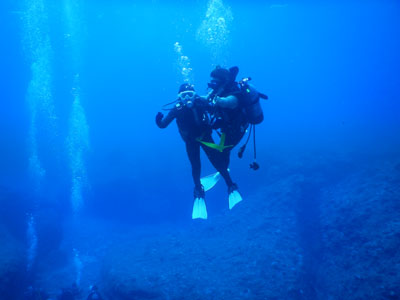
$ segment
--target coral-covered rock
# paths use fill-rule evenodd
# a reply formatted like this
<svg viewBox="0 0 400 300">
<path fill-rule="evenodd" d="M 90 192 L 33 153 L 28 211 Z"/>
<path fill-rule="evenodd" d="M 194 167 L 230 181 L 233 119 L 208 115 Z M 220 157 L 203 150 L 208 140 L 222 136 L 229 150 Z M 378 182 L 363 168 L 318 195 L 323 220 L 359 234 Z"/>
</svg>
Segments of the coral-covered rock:
<svg viewBox="0 0 400 300">
<path fill-rule="evenodd" d="M 103 278 L 107 294 L 113 299 L 247 299 L 288 298 L 290 294 L 299 290 L 298 280 L 302 259 L 297 242 L 294 211 L 286 209 L 291 206 L 292 198 L 288 196 L 298 178 L 292 177 L 276 182 L 273 187 L 266 187 L 254 195 L 247 198 L 232 211 L 221 216 L 210 219 L 205 222 L 196 222 L 188 230 L 170 231 L 156 237 L 137 239 L 126 236 L 123 242 L 113 246 L 110 250 L 105 263 Z"/>
<path fill-rule="evenodd" d="M 185 226 L 129 227 L 97 220 L 81 220 L 67 230 L 60 250 L 66 254 L 66 265 L 55 266 L 48 254 L 49 261 L 43 260 L 37 282 L 53 295 L 76 280 L 78 274 L 72 254 L 72 249 L 77 247 L 82 265 L 81 283 L 82 297 L 87 295 L 89 285 L 97 284 L 101 294 L 113 300 L 138 299 L 365 299 L 399 299 L 400 265 L 400 175 L 398 164 L 391 162 L 364 165 L 343 159 L 320 157 L 295 162 L 285 166 L 270 166 L 268 173 L 268 181 L 251 195 L 245 195 L 244 200 L 231 211 L 210 215 L 208 220 L 195 220 Z"/>
<path fill-rule="evenodd" d="M 400 173 L 395 165 L 389 162 L 384 162 L 374 166 L 369 166 L 350 176 L 344 181 L 326 190 L 322 207 L 322 218 L 324 226 L 323 242 L 324 246 L 324 259 L 320 266 L 319 273 L 326 278 L 326 284 L 324 290 L 319 291 L 320 297 L 327 299 L 398 299 L 400 295 L 400 254 L 398 250 L 400 245 Z"/>
</svg>

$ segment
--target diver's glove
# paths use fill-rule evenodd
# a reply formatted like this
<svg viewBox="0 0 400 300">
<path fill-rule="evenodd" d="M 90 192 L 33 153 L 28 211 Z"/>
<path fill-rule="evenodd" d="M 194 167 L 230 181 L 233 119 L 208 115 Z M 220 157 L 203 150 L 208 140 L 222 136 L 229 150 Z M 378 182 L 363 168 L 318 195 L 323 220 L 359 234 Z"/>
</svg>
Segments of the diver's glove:
<svg viewBox="0 0 400 300">
<path fill-rule="evenodd" d="M 156 116 L 156 123 L 158 127 L 161 127 L 162 120 L 164 116 L 163 113 L 159 112 L 158 112 Z"/>
</svg>

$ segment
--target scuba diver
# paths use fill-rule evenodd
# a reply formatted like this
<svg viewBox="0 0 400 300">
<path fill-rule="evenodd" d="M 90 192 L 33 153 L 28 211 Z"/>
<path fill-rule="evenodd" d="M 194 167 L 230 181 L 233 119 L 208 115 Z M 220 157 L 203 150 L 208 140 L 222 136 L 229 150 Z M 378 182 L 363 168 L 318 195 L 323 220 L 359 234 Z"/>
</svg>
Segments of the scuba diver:
<svg viewBox="0 0 400 300">
<path fill-rule="evenodd" d="M 210 143 L 204 140 L 198 140 L 203 144 L 218 151 L 222 154 L 221 163 L 225 169 L 229 167 L 231 150 L 240 142 L 250 125 L 248 138 L 244 145 L 240 148 L 238 155 L 240 159 L 253 132 L 254 150 L 254 161 L 249 165 L 254 171 L 260 167 L 256 161 L 256 152 L 255 125 L 261 123 L 264 118 L 262 109 L 260 103 L 260 99 L 269 99 L 266 95 L 259 92 L 249 82 L 251 78 L 244 78 L 240 81 L 236 83 L 236 78 L 239 71 L 239 67 L 233 67 L 228 69 L 217 66 L 210 74 L 211 80 L 208 86 L 211 90 L 206 99 L 210 103 L 211 109 L 209 109 L 210 116 L 210 126 L 220 135 L 220 141 L 218 145 Z M 242 200 L 237 184 L 228 185 L 229 203 L 229 207 L 232 208 Z"/>
<path fill-rule="evenodd" d="M 267 100 L 268 96 L 260 92 L 250 83 L 251 77 L 244 78 L 236 83 L 236 78 L 239 71 L 239 67 L 234 67 L 227 69 L 218 66 L 210 73 L 211 81 L 208 85 L 211 90 L 208 99 L 212 104 L 214 109 L 212 113 L 213 117 L 211 122 L 213 129 L 220 130 L 220 134 L 229 146 L 225 146 L 228 152 L 237 145 L 247 131 L 249 131 L 248 137 L 245 143 L 240 149 L 238 155 L 241 159 L 251 136 L 253 133 L 254 151 L 254 161 L 250 164 L 250 168 L 254 170 L 259 170 L 259 165 L 256 161 L 256 144 L 255 125 L 260 124 L 264 119 L 263 111 L 260 102 L 261 99 Z"/>
<path fill-rule="evenodd" d="M 229 175 L 228 166 L 225 155 L 206 144 L 215 145 L 212 136 L 212 130 L 210 126 L 210 120 L 207 111 L 209 108 L 209 104 L 206 98 L 198 96 L 195 91 L 193 86 L 189 84 L 182 84 L 179 89 L 178 94 L 178 100 L 165 105 L 175 104 L 166 116 L 159 112 L 156 117 L 156 123 L 159 128 L 165 128 L 175 119 L 181 136 L 185 143 L 186 147 L 186 151 L 192 167 L 192 175 L 195 187 L 194 190 L 194 203 L 192 217 L 194 219 L 200 218 L 207 219 L 207 212 L 205 202 L 205 190 L 200 177 L 201 172 L 200 151 L 200 147 L 204 150 L 209 160 L 215 168 L 224 179 L 227 185 L 233 190 L 237 187 Z M 218 179 L 217 175 L 207 176 L 207 178 L 214 182 L 210 186 L 214 185 Z"/>
<path fill-rule="evenodd" d="M 206 146 L 218 150 L 222 155 L 221 162 L 225 169 L 229 167 L 231 150 L 238 144 L 246 132 L 249 122 L 242 105 L 243 92 L 239 84 L 235 81 L 239 70 L 237 66 L 227 69 L 217 66 L 210 74 L 211 80 L 208 86 L 211 90 L 208 96 L 208 101 L 212 104 L 210 125 L 212 129 L 219 130 L 220 142 L 218 145 L 208 143 L 203 139 L 198 141 Z M 231 209 L 242 200 L 237 184 L 228 185 L 229 205 Z"/>
</svg>

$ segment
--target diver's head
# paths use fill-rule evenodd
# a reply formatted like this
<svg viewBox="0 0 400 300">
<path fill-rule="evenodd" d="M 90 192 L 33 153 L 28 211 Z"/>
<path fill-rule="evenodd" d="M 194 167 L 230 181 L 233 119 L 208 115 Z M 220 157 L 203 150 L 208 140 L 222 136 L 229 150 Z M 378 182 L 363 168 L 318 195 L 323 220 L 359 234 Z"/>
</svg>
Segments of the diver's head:
<svg viewBox="0 0 400 300">
<path fill-rule="evenodd" d="M 179 93 L 187 91 L 194 91 L 194 86 L 188 83 L 184 83 L 180 85 L 178 92 Z"/>
<path fill-rule="evenodd" d="M 214 90 L 224 87 L 231 84 L 235 81 L 237 73 L 238 73 L 238 67 L 233 67 L 229 69 L 223 68 L 219 66 L 215 66 L 217 67 L 212 71 L 210 75 L 211 79 L 210 83 L 208 83 L 208 87 Z"/>
<path fill-rule="evenodd" d="M 179 107 L 184 107 L 186 106 L 190 108 L 193 107 L 196 94 L 193 85 L 187 83 L 183 83 L 179 88 L 178 93 L 178 99 L 179 101 L 177 105 L 179 105 Z"/>
</svg>

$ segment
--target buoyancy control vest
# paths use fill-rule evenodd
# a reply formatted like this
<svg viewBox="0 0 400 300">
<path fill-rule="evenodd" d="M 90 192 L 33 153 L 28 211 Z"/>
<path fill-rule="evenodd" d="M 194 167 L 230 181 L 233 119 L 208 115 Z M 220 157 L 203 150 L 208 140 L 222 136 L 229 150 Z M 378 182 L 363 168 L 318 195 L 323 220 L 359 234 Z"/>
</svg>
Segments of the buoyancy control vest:
<svg viewBox="0 0 400 300">
<path fill-rule="evenodd" d="M 251 124 L 259 124 L 264 120 L 263 111 L 260 102 L 260 98 L 265 99 L 269 97 L 257 91 L 255 87 L 248 82 L 252 79 L 249 77 L 241 80 L 239 83 L 240 88 L 242 92 L 241 95 L 242 95 L 241 104 L 248 121 Z"/>
</svg>

